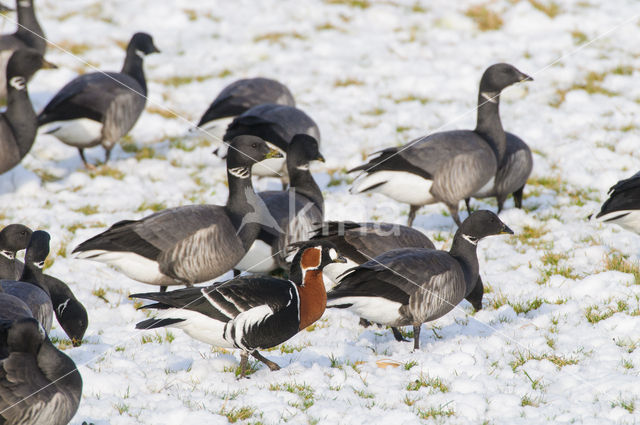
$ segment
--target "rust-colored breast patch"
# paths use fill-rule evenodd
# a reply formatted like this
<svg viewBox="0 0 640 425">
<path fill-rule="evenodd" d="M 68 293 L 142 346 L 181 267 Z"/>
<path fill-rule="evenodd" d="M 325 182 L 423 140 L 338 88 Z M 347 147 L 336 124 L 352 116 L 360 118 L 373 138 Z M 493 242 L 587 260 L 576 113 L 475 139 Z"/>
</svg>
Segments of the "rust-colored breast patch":
<svg viewBox="0 0 640 425">
<path fill-rule="evenodd" d="M 324 284 L 321 270 L 307 270 L 304 277 L 304 285 L 298 287 L 300 302 L 300 320 L 299 331 L 312 324 L 322 316 L 326 308 L 327 297 Z"/>
<path fill-rule="evenodd" d="M 303 253 L 301 257 L 301 265 L 303 269 L 314 268 L 319 267 L 321 262 L 321 255 L 322 253 L 320 249 L 316 248 L 307 248 Z"/>
</svg>

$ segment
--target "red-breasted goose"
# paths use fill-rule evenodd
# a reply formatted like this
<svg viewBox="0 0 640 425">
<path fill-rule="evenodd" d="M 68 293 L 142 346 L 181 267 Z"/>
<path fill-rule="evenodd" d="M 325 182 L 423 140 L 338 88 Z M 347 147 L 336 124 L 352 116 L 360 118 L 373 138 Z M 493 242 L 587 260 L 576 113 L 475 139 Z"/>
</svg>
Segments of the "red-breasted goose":
<svg viewBox="0 0 640 425">
<path fill-rule="evenodd" d="M 294 107 L 295 101 L 289 89 L 281 83 L 276 80 L 260 77 L 237 80 L 225 87 L 214 100 L 202 116 L 193 132 L 208 139 L 215 144 L 219 146 L 228 126 L 234 118 L 251 108 L 263 104 L 276 104 Z"/>
<path fill-rule="evenodd" d="M 136 33 L 132 37 L 127 47 L 125 60 L 121 72 L 96 72 L 80 75 L 65 85 L 48 103 L 38 117 L 38 126 L 52 123 L 45 132 L 54 136 L 64 143 L 78 148 L 82 160 L 86 167 L 90 167 L 84 155 L 84 149 L 101 144 L 105 150 L 105 164 L 109 159 L 111 150 L 118 141 L 130 131 L 137 121 L 146 104 L 147 88 L 143 67 L 143 59 L 146 55 L 159 52 L 150 35 L 145 33 Z"/>
<path fill-rule="evenodd" d="M 343 261 L 331 244 L 309 243 L 300 247 L 291 264 L 290 281 L 267 276 L 244 276 L 203 288 L 189 288 L 163 293 L 134 294 L 130 297 L 152 300 L 156 303 L 142 307 L 160 309 L 158 317 L 138 322 L 136 329 L 150 329 L 167 326 L 180 328 L 193 338 L 217 347 L 241 349 L 241 371 L 244 376 L 248 354 L 263 362 L 272 370 L 280 369 L 277 364 L 263 357 L 258 351 L 281 344 L 320 318 L 324 312 L 326 304 L 326 295 L 322 272 L 323 267 L 335 261 Z"/>
<path fill-rule="evenodd" d="M 462 223 L 454 237 L 451 249 L 447 252 L 433 249 L 415 248 L 405 248 L 389 251 L 347 272 L 341 279 L 338 285 L 328 293 L 327 307 L 346 308 L 363 318 L 372 322 L 395 327 L 413 325 L 414 333 L 414 349 L 419 349 L 419 337 L 421 324 L 441 317 L 450 311 L 475 288 L 479 275 L 479 266 L 476 252 L 477 242 L 487 236 L 508 233 L 513 233 L 493 212 L 482 210 L 473 213 Z"/>
<path fill-rule="evenodd" d="M 265 203 L 278 225 L 278 229 L 270 228 L 263 228 L 249 250 L 239 263 L 235 266 L 236 272 L 247 271 L 254 273 L 267 273 L 280 268 L 287 269 L 287 247 L 293 243 L 308 240 L 316 227 L 315 223 L 322 222 L 324 215 L 324 201 L 322 193 L 309 170 L 310 161 L 318 160 L 324 162 L 324 157 L 320 154 L 317 141 L 310 136 L 303 134 L 294 136 L 286 159 L 290 185 L 289 189 L 284 191 L 266 191 L 257 193 Z"/>
<path fill-rule="evenodd" d="M 7 108 L 0 116 L 0 174 L 4 173 L 19 164 L 29 151 L 34 143 L 37 131 L 37 119 L 27 89 L 27 81 L 39 69 L 55 68 L 55 65 L 48 62 L 36 51 L 32 49 L 22 49 L 14 52 L 8 62 L 6 71 L 7 81 L 6 85 L 7 91 Z"/>
<path fill-rule="evenodd" d="M 254 136 L 239 136 L 232 140 L 227 159 L 227 172 L 229 188 L 229 197 L 226 205 L 190 205 L 167 209 L 138 220 L 127 220 L 116 223 L 104 232 L 82 243 L 73 250 L 77 257 L 107 263 L 117 268 L 123 273 L 134 280 L 164 287 L 171 285 L 190 285 L 214 279 L 232 269 L 245 254 L 254 241 L 262 226 L 278 227 L 261 198 L 255 194 L 251 180 L 251 166 L 257 162 L 280 154 L 270 149 L 262 139 Z"/>
<path fill-rule="evenodd" d="M 349 171 L 362 171 L 351 190 L 356 193 L 371 192 L 381 193 L 397 201 L 410 204 L 408 223 L 410 227 L 420 206 L 441 202 L 447 206 L 456 224 L 460 225 L 458 214 L 458 202 L 493 187 L 498 167 L 503 161 L 506 150 L 506 137 L 499 116 L 499 95 L 503 89 L 515 83 L 532 79 L 509 64 L 500 63 L 490 66 L 482 75 L 478 97 L 477 125 L 475 130 L 459 130 L 435 133 L 413 141 L 405 146 L 384 149 L 367 163 Z"/>
<path fill-rule="evenodd" d="M 30 48 L 36 50 L 41 56 L 45 55 L 47 43 L 44 33 L 35 15 L 34 3 L 33 0 L 16 0 L 18 26 L 16 32 L 0 36 L 0 98 L 4 98 L 7 96 L 6 83 L 6 76 L 5 72 L 8 61 L 14 51 L 21 49 Z"/>
<path fill-rule="evenodd" d="M 285 155 L 288 151 L 290 142 L 296 134 L 307 134 L 320 143 L 320 132 L 316 123 L 303 111 L 292 106 L 272 104 L 263 104 L 251 108 L 236 118 L 228 127 L 223 139 L 227 141 L 238 135 L 248 134 L 260 137 L 269 143 L 271 147 L 275 148 Z M 254 165 L 253 174 L 259 177 L 278 177 L 282 179 L 284 189 L 288 181 L 286 166 L 286 160 L 284 156 L 280 159 L 271 159 Z"/>
<path fill-rule="evenodd" d="M 633 232 L 640 234 L 640 171 L 629 178 L 621 180 L 609 189 L 608 193 L 609 197 L 602 206 L 600 211 L 596 217 L 600 221 L 618 224 L 624 228 Z"/>
<path fill-rule="evenodd" d="M 82 379 L 73 360 L 56 348 L 51 342 L 41 325 L 34 318 L 25 318 L 15 321 L 0 322 L 0 344 L 9 355 L 0 361 L 0 423 L 32 425 L 67 425 L 78 409 L 82 392 Z"/>
<path fill-rule="evenodd" d="M 28 227 L 21 224 L 11 224 L 4 227 L 0 233 L 0 279 L 9 279 L 14 280 L 19 278 L 22 272 L 23 263 L 16 259 L 16 253 L 26 248 L 31 237 L 32 231 Z"/>
</svg>

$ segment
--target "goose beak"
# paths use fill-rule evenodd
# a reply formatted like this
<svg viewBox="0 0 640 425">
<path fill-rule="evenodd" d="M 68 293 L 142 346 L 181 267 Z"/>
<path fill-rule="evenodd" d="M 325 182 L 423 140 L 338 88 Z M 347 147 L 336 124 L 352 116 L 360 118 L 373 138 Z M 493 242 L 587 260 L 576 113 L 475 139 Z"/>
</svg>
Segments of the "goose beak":
<svg viewBox="0 0 640 425">
<path fill-rule="evenodd" d="M 266 154 L 265 159 L 278 158 L 282 158 L 283 156 L 283 154 L 277 150 L 276 149 L 272 149 Z"/>
<path fill-rule="evenodd" d="M 58 67 L 58 66 L 48 61 L 43 58 L 41 68 L 44 69 L 57 69 Z"/>
<path fill-rule="evenodd" d="M 71 340 L 73 347 L 77 347 L 81 346 L 82 342 L 82 340 L 77 338 L 72 338 Z"/>
<path fill-rule="evenodd" d="M 322 154 L 319 154 L 317 158 L 315 159 L 323 163 L 325 162 L 325 159 Z"/>
<path fill-rule="evenodd" d="M 151 53 L 161 53 L 161 52 L 154 44 L 152 47 L 153 51 L 152 49 Z"/>
<path fill-rule="evenodd" d="M 334 258 L 333 262 L 338 263 L 347 263 L 347 259 L 340 255 L 335 259 Z"/>
<path fill-rule="evenodd" d="M 505 224 L 503 224 L 503 227 L 501 229 L 499 234 L 514 234 L 514 232 Z"/>
<path fill-rule="evenodd" d="M 520 78 L 520 82 L 534 81 L 534 79 L 530 76 L 526 74 L 522 73 L 521 72 Z"/>
</svg>

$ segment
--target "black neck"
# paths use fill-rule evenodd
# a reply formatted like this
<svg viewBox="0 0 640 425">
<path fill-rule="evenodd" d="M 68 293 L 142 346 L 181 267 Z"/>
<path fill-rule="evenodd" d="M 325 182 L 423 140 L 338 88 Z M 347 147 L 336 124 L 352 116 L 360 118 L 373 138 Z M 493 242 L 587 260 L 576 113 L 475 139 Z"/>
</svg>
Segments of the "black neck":
<svg viewBox="0 0 640 425">
<path fill-rule="evenodd" d="M 46 42 L 43 31 L 38 22 L 35 15 L 33 4 L 29 7 L 24 7 L 20 6 L 18 1 L 18 29 L 15 35 L 26 43 L 30 47 L 35 49 L 42 54 L 46 48 Z"/>
<path fill-rule="evenodd" d="M 7 108 L 5 116 L 16 140 L 21 157 L 25 156 L 32 146 L 37 132 L 37 117 L 30 100 L 26 87 L 18 89 L 11 84 L 18 84 L 14 78 L 22 78 L 17 76 L 13 77 L 7 76 Z M 22 79 L 20 84 L 26 84 L 26 79 Z"/>
<path fill-rule="evenodd" d="M 250 167 L 246 170 L 248 177 L 244 178 L 238 177 L 229 172 L 227 173 L 229 188 L 229 195 L 226 208 L 234 226 L 238 231 L 238 235 L 242 241 L 245 249 L 249 248 L 259 233 L 261 226 L 261 222 L 260 217 L 267 211 L 264 202 L 256 195 L 252 185 Z"/>
<path fill-rule="evenodd" d="M 42 289 L 51 297 L 49 289 L 44 283 L 44 275 L 41 269 L 30 261 L 26 259 L 25 260 L 23 269 L 22 274 L 19 280 L 22 282 L 30 283 L 37 286 Z"/>
<path fill-rule="evenodd" d="M 475 131 L 488 142 L 496 155 L 499 164 L 501 163 L 506 151 L 506 136 L 500 120 L 499 109 L 500 92 L 494 92 L 483 90 L 482 84 L 478 97 L 477 125 Z"/>
<path fill-rule="evenodd" d="M 322 213 L 324 210 L 324 201 L 322 193 L 309 170 L 307 163 L 305 169 L 300 169 L 291 164 L 288 164 L 288 172 L 290 180 L 290 187 L 294 189 L 295 193 L 303 196 L 312 201 L 319 209 Z"/>
<path fill-rule="evenodd" d="M 143 68 L 143 58 L 138 54 L 143 54 L 139 51 L 137 51 L 135 47 L 130 44 L 127 49 L 127 53 L 125 59 L 121 72 L 130 76 L 134 78 L 141 86 L 143 90 L 142 94 L 146 96 L 147 90 L 146 81 Z"/>
<path fill-rule="evenodd" d="M 452 246 L 449 252 L 454 258 L 458 260 L 461 265 L 465 277 L 466 291 L 465 296 L 471 292 L 475 286 L 479 275 L 479 267 L 476 250 L 477 246 L 477 239 L 474 243 L 466 239 L 460 229 L 457 230 L 453 240 Z"/>
</svg>

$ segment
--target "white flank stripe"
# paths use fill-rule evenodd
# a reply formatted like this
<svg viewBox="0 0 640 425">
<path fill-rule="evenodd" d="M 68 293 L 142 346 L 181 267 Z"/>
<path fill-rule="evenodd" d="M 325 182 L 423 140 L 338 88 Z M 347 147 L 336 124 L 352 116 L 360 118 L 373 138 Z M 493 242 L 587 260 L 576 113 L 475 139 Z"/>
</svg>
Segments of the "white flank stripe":
<svg viewBox="0 0 640 425">
<path fill-rule="evenodd" d="M 385 183 L 376 187 L 369 191 L 380 193 L 399 202 L 408 203 L 414 205 L 424 205 L 434 203 L 435 200 L 430 191 L 433 182 L 414 174 L 402 171 L 380 171 L 364 175 L 358 178 L 355 183 L 353 188 L 356 193 L 362 192 L 380 183 Z"/>
<path fill-rule="evenodd" d="M 94 146 L 98 143 L 102 136 L 102 123 L 85 118 L 66 121 L 60 121 L 52 123 L 46 133 L 54 136 L 66 144 L 81 148 Z"/>
<path fill-rule="evenodd" d="M 80 252 L 75 254 L 76 258 L 96 261 L 108 264 L 118 269 L 129 278 L 142 282 L 154 284 L 158 284 L 158 282 L 167 281 L 170 285 L 172 280 L 160 272 L 158 263 L 147 258 L 131 252 L 108 251 L 100 250 L 91 250 Z"/>
<path fill-rule="evenodd" d="M 598 218 L 597 220 L 602 222 L 615 223 L 628 230 L 636 233 L 640 233 L 640 210 L 622 210 L 612 212 Z"/>
<path fill-rule="evenodd" d="M 342 298 L 334 299 L 327 301 L 327 307 L 345 304 L 353 304 L 348 309 L 360 317 L 376 323 L 387 325 L 395 325 L 401 318 L 399 311 L 402 304 L 379 297 L 344 297 Z"/>
<path fill-rule="evenodd" d="M 233 344 L 224 338 L 224 331 L 225 323 L 196 312 L 184 309 L 170 309 L 160 312 L 156 318 L 161 319 L 183 319 L 185 320 L 168 326 L 181 329 L 191 337 L 202 342 L 218 347 L 230 348 L 234 348 Z"/>
<path fill-rule="evenodd" d="M 207 301 L 217 310 L 224 315 L 230 319 L 234 319 L 234 315 L 232 314 L 216 302 L 206 291 L 207 288 L 203 288 L 202 287 L 201 292 Z"/>
</svg>

